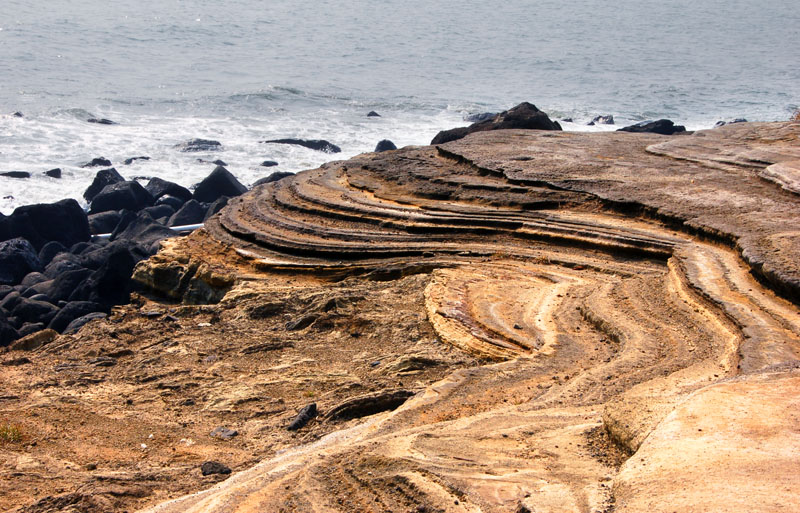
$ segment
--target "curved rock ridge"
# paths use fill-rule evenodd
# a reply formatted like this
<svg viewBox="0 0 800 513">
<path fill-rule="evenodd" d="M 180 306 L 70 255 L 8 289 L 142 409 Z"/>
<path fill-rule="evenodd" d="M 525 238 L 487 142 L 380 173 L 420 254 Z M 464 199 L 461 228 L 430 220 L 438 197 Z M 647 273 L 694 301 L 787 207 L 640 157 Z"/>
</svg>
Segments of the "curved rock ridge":
<svg viewBox="0 0 800 513">
<path fill-rule="evenodd" d="M 289 449 L 204 491 L 155 506 L 148 512 L 353 511 L 626 511 L 781 511 L 800 501 L 800 441 L 797 437 L 800 383 L 800 230 L 800 196 L 761 176 L 765 168 L 796 160 L 800 124 L 740 124 L 673 139 L 652 134 L 604 133 L 585 134 L 497 131 L 475 134 L 440 147 L 409 147 L 386 154 L 367 154 L 261 186 L 232 201 L 199 233 L 170 245 L 136 270 L 139 280 L 183 300 L 239 301 L 262 276 L 314 276 L 349 284 L 424 275 L 424 312 L 440 342 L 479 359 L 479 365 L 454 370 L 392 410 L 360 418 L 316 441 Z"/>
</svg>

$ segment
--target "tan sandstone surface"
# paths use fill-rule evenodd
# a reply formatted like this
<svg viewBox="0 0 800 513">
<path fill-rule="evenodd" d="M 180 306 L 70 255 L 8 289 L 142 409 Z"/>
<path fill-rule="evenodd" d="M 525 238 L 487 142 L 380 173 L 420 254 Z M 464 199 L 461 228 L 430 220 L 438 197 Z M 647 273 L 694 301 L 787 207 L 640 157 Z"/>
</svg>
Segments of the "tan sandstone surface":
<svg viewBox="0 0 800 513">
<path fill-rule="evenodd" d="M 257 188 L 234 201 L 195 235 L 165 242 L 160 253 L 137 267 L 134 277 L 150 290 L 105 320 L 89 324 L 77 334 L 1 355 L 0 419 L 20 426 L 23 440 L 0 444 L 0 509 L 24 512 L 69 511 L 227 512 L 285 511 L 546 512 L 797 511 L 800 495 L 800 198 L 796 189 L 800 142 L 799 123 L 746 123 L 675 137 L 620 132 L 587 134 L 509 130 L 480 133 L 436 147 L 413 147 L 336 162 Z M 296 432 L 286 429 L 299 409 L 314 401 L 320 414 Z M 230 466 L 234 474 L 201 476 L 200 464 L 211 459 Z M 209 434 L 219 426 L 239 432 L 227 441 Z"/>
</svg>

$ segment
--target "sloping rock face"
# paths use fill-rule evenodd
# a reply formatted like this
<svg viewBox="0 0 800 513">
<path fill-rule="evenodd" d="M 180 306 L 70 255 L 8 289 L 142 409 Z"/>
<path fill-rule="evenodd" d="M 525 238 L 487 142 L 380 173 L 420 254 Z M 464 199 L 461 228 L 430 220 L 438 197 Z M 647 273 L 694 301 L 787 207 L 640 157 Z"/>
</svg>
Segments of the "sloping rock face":
<svg viewBox="0 0 800 513">
<path fill-rule="evenodd" d="M 83 479 L 69 473 L 77 493 L 106 499 L 109 511 L 149 507 L 148 512 L 365 511 L 525 512 L 787 511 L 800 501 L 798 398 L 800 394 L 799 196 L 764 172 L 798 160 L 800 123 L 742 124 L 677 137 L 619 132 L 586 134 L 513 130 L 484 131 L 437 147 L 413 147 L 336 162 L 258 187 L 233 200 L 198 233 L 165 242 L 159 254 L 136 266 L 135 278 L 170 301 L 144 300 L 28 353 L 7 355 L 0 367 L 8 387 L 0 406 L 18 411 L 28 426 L 41 426 L 50 417 L 63 429 L 90 415 L 92 421 L 61 444 L 46 438 L 2 469 L 18 481 L 0 480 L 0 497 L 22 497 L 25 487 L 51 487 L 36 477 L 81 460 L 81 447 L 89 439 L 102 471 Z M 214 486 L 199 471 L 207 460 L 226 464 L 234 473 Z M 106 490 L 106 483 L 143 484 L 146 490 L 132 498 Z M 298 430 L 286 430 L 301 409 L 313 403 L 319 414 Z M 241 433 L 228 442 L 211 439 L 207 434 L 220 425 Z M 46 449 L 50 460 L 33 469 L 30 454 Z M 23 511 L 44 511 L 53 500 L 85 500 L 69 494 Z M 132 400 L 120 412 L 120 397 Z"/>
<path fill-rule="evenodd" d="M 800 231 L 800 196 L 763 177 L 765 168 L 798 160 L 800 124 L 736 124 L 675 139 L 657 135 L 621 133 L 581 134 L 493 130 L 437 147 L 405 148 L 387 156 L 369 154 L 296 175 L 239 197 L 207 224 L 204 236 L 233 249 L 255 270 L 332 277 L 358 276 L 389 280 L 412 274 L 428 276 L 423 300 L 427 318 L 441 341 L 486 363 L 450 374 L 396 408 L 265 461 L 214 488 L 161 505 L 152 512 L 251 511 L 649 511 L 776 511 L 798 502 L 800 440 L 796 438 L 800 364 Z M 142 276 L 177 260 L 165 254 L 138 269 Z M 178 252 L 182 259 L 202 261 L 188 246 Z"/>
</svg>

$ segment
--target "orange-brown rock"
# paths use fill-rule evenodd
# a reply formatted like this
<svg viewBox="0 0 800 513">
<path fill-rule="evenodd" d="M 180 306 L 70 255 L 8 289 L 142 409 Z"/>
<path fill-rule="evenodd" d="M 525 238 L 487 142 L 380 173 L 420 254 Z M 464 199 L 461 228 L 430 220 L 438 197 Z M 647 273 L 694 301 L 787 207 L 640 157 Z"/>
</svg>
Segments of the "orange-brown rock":
<svg viewBox="0 0 800 513">
<path fill-rule="evenodd" d="M 588 134 L 502 130 L 480 133 L 437 147 L 413 147 L 336 162 L 255 189 L 234 200 L 199 233 L 167 242 L 159 254 L 136 268 L 135 278 L 172 300 L 142 299 L 105 319 L 25 354 L 31 363 L 0 366 L 8 387 L 0 416 L 18 415 L 24 428 L 52 433 L 33 448 L 4 444 L 2 472 L 24 486 L 3 485 L 4 506 L 25 505 L 21 511 L 52 511 L 57 500 L 93 511 L 144 508 L 147 512 L 354 511 L 583 511 L 791 511 L 799 499 L 800 288 L 800 197 L 792 187 L 800 150 L 799 123 L 749 123 L 675 137 L 617 132 Z M 321 413 L 296 433 L 285 430 L 301 407 L 314 402 Z M 234 469 L 231 477 L 202 478 L 199 465 L 213 459 Z M 71 426 L 92 414 L 84 432 L 58 442 L 54 422 Z M 113 475 L 144 490 L 115 494 L 103 488 Z M 64 472 L 64 461 L 86 463 L 88 442 L 97 470 Z M 240 431 L 228 443 L 207 437 L 219 425 Z M 59 476 L 65 484 L 59 496 L 46 476 Z M 90 492 L 107 502 L 87 503 Z M 119 397 L 134 401 L 120 411 Z"/>
</svg>

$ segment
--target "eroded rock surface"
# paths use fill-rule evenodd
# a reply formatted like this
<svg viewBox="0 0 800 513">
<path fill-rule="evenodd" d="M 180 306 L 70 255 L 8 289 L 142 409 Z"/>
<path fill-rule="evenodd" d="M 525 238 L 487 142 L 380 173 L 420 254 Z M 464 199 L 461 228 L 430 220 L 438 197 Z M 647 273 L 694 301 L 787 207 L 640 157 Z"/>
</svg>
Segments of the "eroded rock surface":
<svg viewBox="0 0 800 513">
<path fill-rule="evenodd" d="M 135 279 L 182 304 L 144 299 L 35 350 L 3 356 L 31 362 L 0 367 L 8 386 L 2 412 L 18 412 L 31 431 L 48 432 L 33 449 L 3 446 L 4 464 L 3 496 L 10 506 L 33 502 L 35 485 L 61 498 L 37 476 L 61 475 L 63 500 L 94 488 L 110 504 L 152 512 L 347 511 L 788 511 L 798 500 L 800 349 L 799 196 L 764 172 L 798 160 L 800 124 L 739 124 L 679 137 L 619 132 L 587 134 L 500 130 L 475 134 L 439 147 L 414 147 L 337 162 L 258 187 L 234 199 L 197 234 L 166 242 L 158 255 L 136 266 Z M 146 488 L 136 496 L 110 495 L 99 485 L 112 472 Z M 64 472 L 64 461 L 88 463 L 78 444 L 91 440 L 98 470 Z M 60 441 L 53 424 L 72 426 L 92 412 L 85 430 Z M 285 429 L 310 402 L 320 413 L 295 432 Z M 234 474 L 203 477 L 199 469 L 203 461 L 221 462 Z M 241 433 L 227 442 L 207 436 L 218 425 Z M 125 425 L 136 418 L 136 433 Z"/>
</svg>

